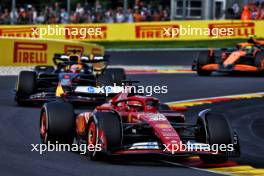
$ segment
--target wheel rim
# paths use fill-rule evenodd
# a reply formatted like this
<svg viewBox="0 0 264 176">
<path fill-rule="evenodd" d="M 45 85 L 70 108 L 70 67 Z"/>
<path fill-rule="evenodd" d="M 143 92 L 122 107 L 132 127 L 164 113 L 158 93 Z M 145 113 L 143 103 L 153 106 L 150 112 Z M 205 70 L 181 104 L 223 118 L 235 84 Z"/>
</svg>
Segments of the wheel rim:
<svg viewBox="0 0 264 176">
<path fill-rule="evenodd" d="M 263 68 L 264 68 L 264 59 L 263 57 L 260 63 L 260 67 Z"/>
<path fill-rule="evenodd" d="M 46 112 L 43 112 L 41 116 L 41 120 L 40 131 L 40 135 L 43 143 L 44 141 L 45 143 L 47 136 L 47 119 Z"/>
<path fill-rule="evenodd" d="M 91 122 L 88 129 L 88 145 L 91 144 L 95 145 L 96 141 L 96 127 L 94 122 Z"/>
</svg>

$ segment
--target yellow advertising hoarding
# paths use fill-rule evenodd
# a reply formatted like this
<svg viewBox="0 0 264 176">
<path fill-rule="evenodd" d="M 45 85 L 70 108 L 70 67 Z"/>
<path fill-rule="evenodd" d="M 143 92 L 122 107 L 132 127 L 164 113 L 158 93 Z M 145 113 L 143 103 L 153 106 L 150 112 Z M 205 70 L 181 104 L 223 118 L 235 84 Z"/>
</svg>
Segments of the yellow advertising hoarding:
<svg viewBox="0 0 264 176">
<path fill-rule="evenodd" d="M 243 38 L 247 37 L 249 35 L 255 35 L 258 37 L 264 38 L 264 32 L 263 34 L 264 25 L 264 21 L 251 21 L 229 20 L 215 20 L 207 21 L 191 20 L 189 21 L 182 21 L 160 22 L 129 23 L 109 24 L 77 24 L 55 25 L 46 25 L 24 26 L 0 26 L 0 36 L 26 37 L 33 38 L 41 38 L 40 36 L 33 33 L 33 31 L 38 31 L 41 29 L 45 29 L 52 28 L 55 30 L 65 29 L 66 33 L 58 33 L 54 35 L 43 35 L 42 38 L 57 39 L 71 40 L 86 41 L 154 41 L 152 40 L 160 41 L 167 40 L 165 41 L 178 40 L 197 40 L 220 39 Z M 210 31 L 208 33 L 188 35 L 182 35 L 168 36 L 164 35 L 164 31 L 169 28 L 177 29 L 181 28 L 190 29 L 207 29 Z M 212 36 L 212 32 L 214 28 L 219 29 L 225 29 L 232 28 L 233 32 L 232 35 L 219 35 L 216 37 Z M 85 37 L 81 31 L 82 28 L 94 30 L 100 28 L 100 35 L 89 34 L 85 34 Z"/>
<path fill-rule="evenodd" d="M 95 44 L 91 44 L 75 41 L 56 40 L 52 39 L 44 39 L 24 38 L 4 37 L 0 37 L 0 51 L 1 55 L 0 62 L 0 66 L 21 66 L 44 65 L 53 65 L 52 59 L 55 53 L 66 53 L 74 49 L 81 50 L 85 54 L 96 54 L 100 55 L 104 54 L 104 48 Z"/>
</svg>

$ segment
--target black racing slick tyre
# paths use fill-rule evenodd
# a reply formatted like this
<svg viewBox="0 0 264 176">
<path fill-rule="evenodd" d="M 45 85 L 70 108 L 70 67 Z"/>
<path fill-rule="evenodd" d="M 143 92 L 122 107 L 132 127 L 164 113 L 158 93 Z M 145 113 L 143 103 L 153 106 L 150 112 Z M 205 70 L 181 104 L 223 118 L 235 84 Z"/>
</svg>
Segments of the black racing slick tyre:
<svg viewBox="0 0 264 176">
<path fill-rule="evenodd" d="M 257 52 L 255 58 L 255 63 L 256 67 L 260 70 L 264 70 L 264 51 L 259 51 L 261 52 Z"/>
<path fill-rule="evenodd" d="M 203 140 L 199 142 L 208 143 L 211 147 L 214 145 L 219 145 L 223 144 L 227 146 L 232 143 L 232 131 L 230 126 L 225 116 L 226 115 L 209 112 L 210 113 L 207 113 L 204 120 L 200 119 L 198 119 L 197 124 L 199 127 L 200 131 L 198 133 L 200 134 L 196 134 L 196 137 L 204 139 Z M 205 163 L 223 163 L 227 161 L 228 160 L 228 156 L 226 151 L 221 151 L 221 153 L 220 154 L 216 154 L 200 155 L 200 159 Z"/>
<path fill-rule="evenodd" d="M 209 64 L 213 62 L 212 60 L 213 59 L 209 57 L 209 51 L 203 51 L 199 52 L 199 54 L 197 60 L 197 74 L 200 76 L 210 76 L 212 72 L 213 71 L 204 70 L 201 68 L 205 65 Z"/>
<path fill-rule="evenodd" d="M 120 86 L 122 85 L 122 81 L 126 79 L 126 74 L 124 69 L 120 68 L 109 68 L 105 70 L 104 74 L 99 77 L 100 83 L 107 86 L 113 85 L 112 86 L 115 84 L 116 86 Z"/>
<path fill-rule="evenodd" d="M 36 73 L 31 71 L 21 71 L 18 77 L 18 79 L 16 85 L 16 100 L 19 105 L 21 105 L 25 104 L 23 100 L 29 96 L 34 93 L 36 85 Z"/>
<path fill-rule="evenodd" d="M 122 137 L 122 131 L 121 122 L 120 118 L 118 114 L 114 112 L 96 112 L 93 117 L 88 123 L 88 127 L 87 134 L 88 137 L 87 142 L 88 145 L 93 145 L 98 148 L 99 145 L 101 149 L 101 151 L 96 150 L 92 151 L 90 151 L 90 156 L 92 160 L 102 160 L 105 155 L 103 154 L 110 152 L 120 149 L 121 145 Z M 102 141 L 104 141 L 103 145 Z"/>
<path fill-rule="evenodd" d="M 55 101 L 53 102 L 45 103 L 41 111 L 40 120 L 40 134 L 41 142 L 48 144 L 48 140 L 51 143 L 56 143 L 56 142 L 64 144 L 72 144 L 75 134 L 75 119 L 73 107 L 71 104 L 63 102 L 59 102 Z"/>
</svg>

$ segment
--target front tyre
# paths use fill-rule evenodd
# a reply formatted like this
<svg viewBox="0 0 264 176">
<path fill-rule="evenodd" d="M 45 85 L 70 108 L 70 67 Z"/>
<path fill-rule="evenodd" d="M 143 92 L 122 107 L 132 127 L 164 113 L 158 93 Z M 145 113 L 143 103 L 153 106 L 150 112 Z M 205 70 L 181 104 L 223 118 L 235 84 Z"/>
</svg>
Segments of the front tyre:
<svg viewBox="0 0 264 176">
<path fill-rule="evenodd" d="M 31 71 L 21 71 L 18 77 L 18 79 L 16 85 L 16 100 L 19 105 L 24 105 L 27 103 L 22 100 L 26 98 L 34 93 L 36 86 L 36 73 Z"/>
<path fill-rule="evenodd" d="M 223 144 L 227 145 L 232 144 L 232 131 L 230 126 L 226 118 L 223 114 L 219 114 L 210 112 L 208 112 L 205 117 L 204 119 L 200 118 L 198 118 L 197 125 L 199 130 L 197 131 L 196 132 L 196 138 L 201 139 L 203 139 L 197 142 L 208 143 L 210 146 L 215 145 L 219 145 Z M 228 160 L 228 156 L 226 151 L 221 152 L 220 150 L 221 153 L 217 154 L 199 155 L 200 159 L 205 163 L 223 163 L 227 161 Z"/>
<path fill-rule="evenodd" d="M 210 76 L 212 72 L 213 71 L 204 70 L 201 68 L 205 65 L 209 64 L 213 62 L 212 59 L 211 57 L 210 59 L 209 52 L 207 51 L 203 51 L 199 52 L 199 53 L 197 61 L 197 74 L 200 76 Z"/>
<path fill-rule="evenodd" d="M 74 138 L 75 132 L 75 120 L 74 111 L 72 105 L 68 103 L 53 101 L 55 102 L 50 102 L 45 104 L 41 110 L 40 121 L 40 134 L 41 142 L 47 144 L 49 140 L 51 143 L 55 143 L 58 141 L 59 143 L 68 144 L 72 144 Z"/>
<path fill-rule="evenodd" d="M 264 51 L 259 51 L 261 52 L 257 52 L 255 58 L 255 63 L 256 67 L 260 70 L 264 70 Z"/>
<path fill-rule="evenodd" d="M 88 123 L 87 138 L 87 142 L 88 146 L 93 144 L 94 148 L 94 151 L 90 151 L 90 156 L 92 160 L 98 160 L 103 159 L 104 154 L 107 153 L 112 152 L 115 150 L 119 149 L 121 145 L 122 136 L 122 132 L 121 121 L 119 115 L 113 112 L 96 112 L 93 117 L 92 117 Z"/>
</svg>

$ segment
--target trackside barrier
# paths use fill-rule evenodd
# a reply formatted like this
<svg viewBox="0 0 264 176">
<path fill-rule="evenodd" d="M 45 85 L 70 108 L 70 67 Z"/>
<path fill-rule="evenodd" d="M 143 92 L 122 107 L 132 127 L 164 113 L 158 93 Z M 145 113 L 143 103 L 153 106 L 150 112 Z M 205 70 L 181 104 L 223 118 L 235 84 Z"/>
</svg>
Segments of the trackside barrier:
<svg viewBox="0 0 264 176">
<path fill-rule="evenodd" d="M 250 35 L 255 35 L 258 37 L 264 38 L 263 28 L 264 30 L 264 20 L 260 21 L 252 21 L 230 20 L 191 20 L 189 21 L 182 21 L 160 22 L 127 23 L 111 24 L 88 24 L 44 25 L 38 25 L 10 26 L 12 25 L 4 26 L 0 26 L 0 36 L 26 37 L 33 38 L 37 38 L 62 39 L 67 40 L 90 41 L 160 41 L 166 41 L 189 40 L 204 40 L 213 39 L 211 40 L 223 39 L 244 38 Z M 164 28 L 172 28 L 176 29 L 183 28 L 187 29 L 193 28 L 208 29 L 210 30 L 206 33 L 195 35 L 176 35 L 173 37 L 164 35 Z M 224 30 L 231 28 L 233 29 L 232 35 L 219 35 L 214 38 L 212 34 L 215 28 Z M 38 35 L 39 31 L 49 30 L 57 31 L 56 35 Z M 67 29 L 66 33 L 60 32 Z"/>
<path fill-rule="evenodd" d="M 104 48 L 100 46 L 94 44 L 90 44 L 76 41 L 62 40 L 51 39 L 27 38 L 4 37 L 0 37 L 0 66 L 26 66 L 41 65 L 46 64 L 51 65 L 53 64 L 52 59 L 55 53 L 65 53 L 73 49 L 77 49 L 83 51 L 84 54 L 96 54 L 100 55 L 104 54 Z"/>
</svg>

